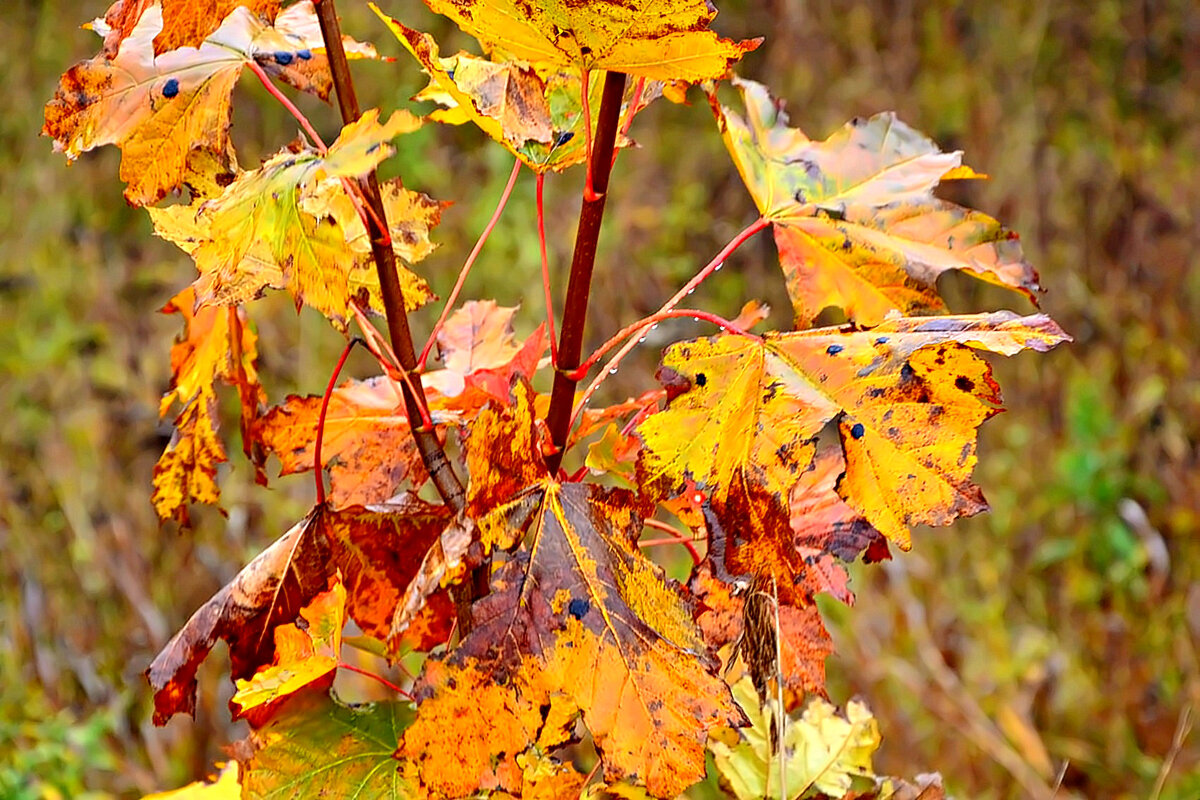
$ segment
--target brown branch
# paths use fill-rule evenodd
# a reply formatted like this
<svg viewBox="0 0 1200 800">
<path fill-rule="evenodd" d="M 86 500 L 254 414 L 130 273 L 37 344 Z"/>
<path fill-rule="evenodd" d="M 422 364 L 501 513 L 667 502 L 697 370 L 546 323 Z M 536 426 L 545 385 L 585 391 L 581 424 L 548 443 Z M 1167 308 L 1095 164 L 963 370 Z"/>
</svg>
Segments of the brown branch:
<svg viewBox="0 0 1200 800">
<path fill-rule="evenodd" d="M 610 72 L 606 75 L 588 171 L 589 176 L 581 209 L 562 320 L 557 366 L 547 418 L 547 422 L 556 451 L 547 458 L 547 464 L 552 473 L 557 473 L 567 443 L 577 381 L 568 376 L 580 366 L 584 329 L 592 275 L 605 205 L 626 78 L 623 73 Z"/>
<path fill-rule="evenodd" d="M 447 505 L 460 511 L 466 502 L 463 487 L 433 429 L 418 425 L 418 421 L 424 416 L 425 402 L 420 376 L 416 371 L 417 361 L 397 269 L 395 255 L 386 225 L 386 216 L 376 175 L 373 171 L 360 185 L 369 209 L 368 230 L 373 257 L 377 268 L 391 345 L 402 369 L 408 374 L 412 385 L 403 384 L 405 407 L 417 448 L 438 492 Z M 360 110 L 342 41 L 342 35 L 333 0 L 318 0 L 315 6 L 325 45 L 343 123 L 348 124 L 360 118 Z"/>
</svg>

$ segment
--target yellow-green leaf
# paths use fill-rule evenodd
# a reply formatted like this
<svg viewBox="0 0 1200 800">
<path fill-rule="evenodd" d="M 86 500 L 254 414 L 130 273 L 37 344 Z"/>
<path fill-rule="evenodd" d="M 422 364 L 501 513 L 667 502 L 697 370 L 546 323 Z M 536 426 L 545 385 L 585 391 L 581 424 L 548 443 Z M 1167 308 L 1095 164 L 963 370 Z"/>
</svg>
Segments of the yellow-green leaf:
<svg viewBox="0 0 1200 800">
<path fill-rule="evenodd" d="M 713 101 L 725 142 L 761 213 L 774 224 L 776 241 L 798 325 L 806 326 L 827 306 L 841 307 L 849 318 L 863 325 L 875 325 L 893 310 L 907 314 L 940 313 L 945 308 L 935 289 L 936 278 L 948 270 L 964 270 L 984 280 L 1015 290 L 1036 301 L 1037 274 L 1023 256 L 1017 236 L 989 216 L 934 197 L 933 190 L 945 178 L 980 177 L 962 164 L 960 152 L 943 153 L 933 142 L 888 113 L 854 120 L 821 143 L 790 127 L 782 105 L 760 84 L 735 78 L 746 115 Z"/>
</svg>

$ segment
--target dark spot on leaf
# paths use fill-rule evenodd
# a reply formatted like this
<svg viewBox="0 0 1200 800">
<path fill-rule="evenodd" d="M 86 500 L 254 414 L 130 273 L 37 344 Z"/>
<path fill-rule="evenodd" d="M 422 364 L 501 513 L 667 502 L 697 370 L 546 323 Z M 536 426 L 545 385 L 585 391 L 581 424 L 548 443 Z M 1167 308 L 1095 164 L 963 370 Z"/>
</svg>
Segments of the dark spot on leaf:
<svg viewBox="0 0 1200 800">
<path fill-rule="evenodd" d="M 895 426 L 891 426 L 887 429 L 887 433 L 890 438 L 896 438 L 900 436 L 900 429 Z"/>
<path fill-rule="evenodd" d="M 886 344 L 889 340 L 889 338 L 885 336 L 880 336 L 874 341 L 875 345 L 881 345 Z"/>
<path fill-rule="evenodd" d="M 955 381 L 955 385 L 960 391 L 969 392 L 973 390 L 975 386 L 974 382 L 965 376 L 959 375 Z"/>
<path fill-rule="evenodd" d="M 900 371 L 900 378 L 902 382 L 907 382 L 911 380 L 915 377 L 915 371 L 907 361 L 902 367 Z"/>
<path fill-rule="evenodd" d="M 843 351 L 844 347 L 842 345 L 834 344 L 828 347 L 826 351 L 828 355 L 835 355 Z"/>
<path fill-rule="evenodd" d="M 894 409 L 888 409 L 882 417 L 882 422 L 889 422 L 893 415 Z"/>
<path fill-rule="evenodd" d="M 589 55 L 592 53 L 592 49 L 587 46 L 580 46 L 580 53 L 583 55 Z"/>
<path fill-rule="evenodd" d="M 575 137 L 575 131 L 564 131 L 559 133 L 554 142 L 554 147 L 559 147 L 565 144 Z"/>
<path fill-rule="evenodd" d="M 178 95 L 180 88 L 178 78 L 169 78 L 163 86 L 162 91 L 163 96 L 169 99 Z"/>
<path fill-rule="evenodd" d="M 865 429 L 863 423 L 857 423 L 852 426 L 850 433 L 855 440 L 861 439 L 865 433 Z"/>
<path fill-rule="evenodd" d="M 312 54 L 309 49 L 303 49 L 298 51 L 297 51 L 295 55 L 302 60 L 311 60 Z"/>
<path fill-rule="evenodd" d="M 292 62 L 294 56 L 293 53 L 283 51 L 274 52 L 274 58 L 277 63 L 283 66 L 286 66 Z"/>
<path fill-rule="evenodd" d="M 695 381 L 696 385 L 701 387 L 705 386 L 707 382 L 707 376 L 703 373 L 697 373 L 695 377 Z"/>
<path fill-rule="evenodd" d="M 877 398 L 885 394 L 885 390 L 880 387 L 872 387 L 867 390 L 867 396 L 873 398 Z"/>
<path fill-rule="evenodd" d="M 575 598 L 570 601 L 568 607 L 568 613 L 576 619 L 581 619 L 587 614 L 590 609 L 590 604 L 588 600 L 580 598 Z"/>
</svg>

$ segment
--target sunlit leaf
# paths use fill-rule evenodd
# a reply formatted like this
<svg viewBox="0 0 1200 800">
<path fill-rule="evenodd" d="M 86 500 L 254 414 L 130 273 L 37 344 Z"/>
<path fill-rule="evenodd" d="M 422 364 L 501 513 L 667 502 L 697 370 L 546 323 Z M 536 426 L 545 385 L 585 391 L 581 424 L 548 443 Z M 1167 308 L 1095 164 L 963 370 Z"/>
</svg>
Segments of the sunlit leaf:
<svg viewBox="0 0 1200 800">
<path fill-rule="evenodd" d="M 788 719 L 782 742 L 786 795 L 781 784 L 780 756 L 772 745 L 772 719 L 780 716 L 777 704 L 761 705 L 749 681 L 744 679 L 733 686 L 734 695 L 752 723 L 739 732 L 738 742 L 733 745 L 713 739 L 709 745 L 721 774 L 739 800 L 760 800 L 764 798 L 797 798 L 814 789 L 824 795 L 841 798 L 850 790 L 853 776 L 873 777 L 872 757 L 880 742 L 878 724 L 865 706 L 856 700 L 847 704 L 845 717 L 838 715 L 834 707 L 821 698 L 812 698 L 798 719 Z"/>
<path fill-rule="evenodd" d="M 274 631 L 275 647 L 275 659 L 272 665 L 261 667 L 249 680 L 239 680 L 232 701 L 244 711 L 278 700 L 326 676 L 337 668 L 340 658 L 342 631 L 345 624 L 346 598 L 345 588 L 339 580 L 327 591 L 319 594 L 300 610 L 300 616 L 306 623 L 303 628 L 291 623 L 276 627 Z"/>
<path fill-rule="evenodd" d="M 1045 351 L 1068 337 L 1044 315 L 1021 318 L 1007 311 L 982 315 L 938 318 L 891 318 L 873 330 L 826 329 L 769 335 L 760 341 L 729 334 L 677 344 L 666 350 L 661 374 L 672 398 L 666 410 L 647 419 L 637 428 L 644 441 L 643 468 L 648 480 L 666 481 L 676 491 L 690 478 L 708 492 L 727 529 L 738 536 L 740 528 L 756 529 L 766 513 L 787 518 L 786 497 L 812 459 L 815 437 L 828 422 L 838 420 L 848 472 L 837 488 L 845 500 L 886 536 L 906 550 L 910 543 L 908 526 L 920 523 L 942 525 L 987 507 L 972 480 L 977 426 L 998 411 L 999 392 L 987 363 L 971 352 L 970 347 L 1008 355 L 1027 348 Z M 733 573 L 756 574 L 766 552 L 742 546 L 746 562 Z"/>
<path fill-rule="evenodd" d="M 723 77 L 731 64 L 759 45 L 760 39 L 735 42 L 719 38 L 709 27 L 717 12 L 707 0 L 682 0 L 674 3 L 657 0 L 618 0 L 602 3 L 573 3 L 562 0 L 532 4 L 511 0 L 425 0 L 433 11 L 448 16 L 462 29 L 479 40 L 485 48 L 522 61 L 615 71 L 665 81 L 682 80 L 692 82 Z"/>
<path fill-rule="evenodd" d="M 312 150 L 284 151 L 267 160 L 260 169 L 241 173 L 219 197 L 186 205 L 150 210 L 156 234 L 177 244 L 193 257 L 201 274 L 195 283 L 198 302 L 228 305 L 258 298 L 267 288 L 287 289 L 298 304 L 310 304 L 343 330 L 354 303 L 381 313 L 384 309 L 371 254 L 347 241 L 348 232 L 337 220 L 346 210 L 334 202 L 345 191 L 339 180 L 365 176 L 393 152 L 388 140 L 417 128 L 420 122 L 405 112 L 397 112 L 380 124 L 377 110 L 369 110 L 357 121 L 345 127 L 339 137 L 323 156 Z M 424 281 L 402 266 L 398 270 L 407 308 L 417 308 L 433 296 Z M 425 211 L 414 207 L 414 213 L 424 215 Z"/>
<path fill-rule="evenodd" d="M 196 781 L 179 789 L 144 796 L 141 800 L 240 800 L 242 794 L 239 779 L 239 766 L 237 762 L 231 762 L 223 767 L 213 781 Z"/>
<path fill-rule="evenodd" d="M 535 441 L 530 391 L 518 383 L 513 406 L 486 409 L 476 421 L 467 447 L 472 468 L 468 507 L 481 526 L 481 539 L 492 548 L 513 548 L 530 528 L 528 548 L 519 548 L 493 577 L 491 593 L 472 608 L 473 630 L 443 663 L 430 662 L 419 686 L 418 718 L 404 736 L 399 755 L 419 763 L 423 784 L 452 796 L 494 784 L 510 792 L 511 765 L 532 741 L 545 750 L 569 741 L 572 719 L 581 715 L 603 760 L 606 781 L 634 775 L 658 796 L 672 796 L 703 776 L 703 743 L 708 729 L 741 721 L 723 682 L 714 673 L 716 663 L 693 624 L 681 591 L 633 546 L 642 526 L 633 494 L 584 484 L 559 484 L 548 476 Z M 450 731 L 443 720 L 473 718 Z M 604 682 L 578 679 L 584 675 L 606 676 Z"/>
<path fill-rule="evenodd" d="M 964 177 L 960 152 L 942 153 L 933 142 L 887 113 L 856 119 L 822 142 L 812 141 L 799 130 L 788 127 L 788 116 L 761 84 L 734 79 L 745 105 L 745 116 L 713 100 L 725 142 L 762 215 L 774 223 L 776 241 L 798 325 L 806 326 L 827 306 L 841 307 L 849 318 L 863 325 L 875 325 L 894 309 L 906 314 L 937 313 L 945 308 L 935 289 L 936 278 L 948 270 L 964 270 L 982 279 L 1021 292 L 1034 301 L 1039 290 L 1036 273 L 1023 256 L 1016 236 L 989 216 L 934 197 L 933 190 L 942 179 Z"/>
</svg>

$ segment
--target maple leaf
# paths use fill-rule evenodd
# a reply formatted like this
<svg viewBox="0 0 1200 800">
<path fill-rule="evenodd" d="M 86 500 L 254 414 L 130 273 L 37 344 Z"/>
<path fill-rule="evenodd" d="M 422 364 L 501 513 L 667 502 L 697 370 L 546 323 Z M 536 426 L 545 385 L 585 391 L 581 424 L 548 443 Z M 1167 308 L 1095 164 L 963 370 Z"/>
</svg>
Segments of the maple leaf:
<svg viewBox="0 0 1200 800">
<path fill-rule="evenodd" d="M 485 50 L 522 61 L 614 71 L 665 81 L 680 80 L 694 82 L 723 77 L 732 63 L 761 44 L 761 39 L 736 42 L 719 38 L 709 27 L 717 12 L 707 0 L 613 0 L 603 3 L 577 3 L 558 0 L 534 4 L 513 0 L 425 0 L 431 10 L 449 17 L 463 30 L 478 39 Z"/>
<path fill-rule="evenodd" d="M 336 509 L 382 502 L 392 497 L 406 479 L 414 488 L 423 485 L 428 476 L 412 435 L 399 384 L 386 376 L 377 376 L 364 381 L 350 380 L 333 390 L 329 401 L 322 445 L 322 467 L 329 470 L 331 488 L 328 502 Z M 253 434 L 266 450 L 280 458 L 282 476 L 314 469 L 316 432 L 323 398 L 319 396 L 292 396 L 263 415 L 254 426 Z"/>
<path fill-rule="evenodd" d="M 196 670 L 220 637 L 229 642 L 233 678 L 249 678 L 260 665 L 271 662 L 273 647 L 272 632 L 277 626 L 294 621 L 302 607 L 327 587 L 327 544 L 319 529 L 322 510 L 318 507 L 249 563 L 238 575 L 202 606 L 163 648 L 145 672 L 154 691 L 156 725 L 162 725 L 176 712 L 195 714 Z"/>
<path fill-rule="evenodd" d="M 295 706 L 290 705 L 266 725 L 251 734 L 250 743 L 254 753 L 241 759 L 243 796 L 249 800 L 286 797 L 292 800 L 407 800 L 419 796 L 410 777 L 398 771 L 393 755 L 400 732 L 406 728 L 412 716 L 409 705 L 401 702 L 348 706 L 328 697 Z"/>
<path fill-rule="evenodd" d="M 977 175 L 961 167 L 961 152 L 942 153 L 934 143 L 888 113 L 856 119 L 821 143 L 788 126 L 788 117 L 762 84 L 734 79 L 745 105 L 746 117 L 712 99 L 725 143 L 762 215 L 771 221 L 798 326 L 807 326 L 827 305 L 842 308 L 850 319 L 864 325 L 876 325 L 893 309 L 909 315 L 945 311 L 934 284 L 946 270 L 964 270 L 988 282 L 1019 291 L 1036 303 L 1037 274 L 1023 256 L 1017 236 L 989 216 L 934 197 L 933 190 L 942 179 Z"/>
<path fill-rule="evenodd" d="M 311 59 L 321 42 L 311 1 L 306 0 L 278 15 L 282 27 L 273 27 L 244 5 L 238 5 L 198 46 L 183 46 L 156 53 L 156 37 L 167 32 L 166 44 L 174 44 L 176 39 L 193 42 L 202 24 L 191 10 L 176 2 L 171 4 L 178 28 L 164 32 L 164 8 L 158 2 L 123 5 L 117 12 L 118 28 L 111 29 L 102 20 L 92 25 L 115 50 L 73 66 L 62 78 L 54 98 L 46 106 L 43 134 L 54 138 L 54 148 L 72 160 L 97 146 L 116 143 L 122 150 L 120 177 L 128 184 L 124 195 L 131 205 L 152 205 L 181 184 L 190 152 L 199 149 L 220 153 L 228 151 L 232 89 L 245 65 L 254 61 L 307 89 L 328 95 L 329 78 L 297 65 Z M 259 7 L 270 12 L 274 3 Z"/>
<path fill-rule="evenodd" d="M 367 175 L 394 151 L 387 142 L 401 133 L 415 130 L 421 122 L 405 112 L 396 112 L 382 125 L 374 108 L 343 129 L 339 137 L 323 156 L 308 148 L 298 153 L 286 150 L 267 160 L 260 169 L 241 173 L 219 197 L 150 211 L 156 234 L 177 244 L 192 256 L 201 274 L 195 284 L 198 304 L 230 304 L 246 302 L 261 295 L 269 287 L 289 290 L 298 306 L 306 303 L 326 315 L 337 328 L 344 330 L 353 303 L 383 313 L 377 275 L 369 252 L 347 242 L 347 231 L 339 221 L 346 211 L 333 207 L 333 198 L 345 191 L 339 179 L 354 179 Z M 426 283 L 408 270 L 398 267 L 407 309 L 412 310 L 433 297 Z M 427 220 L 426 212 L 418 207 L 414 213 Z"/>
<path fill-rule="evenodd" d="M 533 742 L 545 752 L 568 741 L 574 717 L 580 715 L 604 761 L 606 781 L 635 776 L 657 796 L 672 796 L 704 775 L 703 742 L 708 729 L 742 721 L 724 683 L 714 673 L 716 662 L 694 626 L 682 594 L 633 544 L 642 529 L 636 497 L 631 492 L 581 484 L 560 484 L 549 477 L 536 442 L 531 389 L 518 382 L 512 406 L 486 408 L 475 421 L 468 444 L 468 512 L 477 521 L 485 547 L 515 547 L 530 527 L 529 544 L 517 550 L 493 577 L 491 593 L 472 607 L 473 629 L 445 661 L 429 661 L 418 688 L 418 717 L 401 742 L 399 756 L 418 763 L 423 783 L 435 791 L 458 796 L 492 784 L 511 792 L 515 759 Z M 446 719 L 461 720 L 452 731 L 443 724 Z"/>
<path fill-rule="evenodd" d="M 172 378 L 171 387 L 160 402 L 160 416 L 165 416 L 175 403 L 182 405 L 171 442 L 155 467 L 152 501 L 161 520 L 174 519 L 184 526 L 190 525 L 188 503 L 202 503 L 216 505 L 219 501 L 219 489 L 216 482 L 216 466 L 228 459 L 218 434 L 216 386 L 217 381 L 236 386 L 241 400 L 243 443 L 248 453 L 252 440 L 248 433 L 266 396 L 258 380 L 256 338 L 241 307 L 193 309 L 193 293 L 190 288 L 182 291 L 164 306 L 163 313 L 180 313 L 184 320 L 184 331 L 171 350 Z"/>
<path fill-rule="evenodd" d="M 872 330 L 827 329 L 767 335 L 760 341 L 732 334 L 677 344 L 666 350 L 660 374 L 672 399 L 664 411 L 649 417 L 637 429 L 644 442 L 642 468 L 649 483 L 664 482 L 676 490 L 689 478 L 709 492 L 712 510 L 736 538 L 744 527 L 776 538 L 780 516 L 787 527 L 786 497 L 802 471 L 811 463 L 815 437 L 826 424 L 837 419 L 846 459 L 846 475 L 838 485 L 839 494 L 890 540 L 907 550 L 910 545 L 908 526 L 920 523 L 940 525 L 986 508 L 981 492 L 969 479 L 975 463 L 976 427 L 998 411 L 999 393 L 988 365 L 968 348 L 1010 355 L 1023 349 L 1046 350 L 1069 338 L 1047 317 L 998 313 L 938 318 L 891 318 Z M 761 564 L 765 551 L 735 538 L 731 541 L 750 563 Z M 790 543 L 775 548 L 790 555 Z M 758 567 L 733 571 L 753 575 Z"/>
<path fill-rule="evenodd" d="M 270 21 L 274 20 L 280 9 L 280 0 L 160 0 L 117 0 L 108 10 L 103 19 L 104 50 L 111 54 L 116 52 L 121 42 L 133 32 L 146 9 L 156 5 L 162 6 L 163 29 L 154 40 L 154 55 L 185 47 L 199 47 L 219 26 L 222 21 L 238 6 L 245 6 L 257 16 Z M 91 26 L 101 32 L 94 21 Z"/>
<path fill-rule="evenodd" d="M 393 503 L 335 511 L 318 505 L 306 517 L 257 556 L 191 617 L 155 658 L 146 673 L 155 694 L 155 722 L 162 725 L 176 712 L 194 712 L 197 668 L 220 638 L 229 644 L 232 678 L 249 680 L 260 666 L 271 664 L 276 653 L 273 632 L 280 626 L 295 622 L 304 607 L 328 588 L 330 579 L 341 574 L 348 589 L 347 612 L 366 633 L 378 635 L 388 629 L 393 606 L 417 570 L 417 561 L 409 553 L 422 553 L 434 544 L 449 512 L 407 496 Z M 425 618 L 425 624 L 410 634 L 412 642 L 426 646 L 443 642 L 448 634 L 449 601 L 443 595 L 430 604 L 431 612 L 447 619 Z"/>
<path fill-rule="evenodd" d="M 501 144 L 536 172 L 560 171 L 586 160 L 587 140 L 582 100 L 582 77 L 578 71 L 506 61 L 496 62 L 461 52 L 443 59 L 432 36 L 409 28 L 383 13 L 372 3 L 373 9 L 430 76 L 430 84 L 412 99 L 422 101 L 433 101 L 445 107 L 428 114 L 430 120 L 451 124 L 474 123 L 490 137 Z M 640 92 L 629 86 L 620 117 L 620 130 L 626 129 L 628 121 L 664 92 L 663 82 L 651 81 L 643 84 Z M 596 125 L 603 84 L 598 73 L 588 83 L 592 127 Z M 619 132 L 615 147 L 628 147 L 633 142 Z"/>
</svg>

